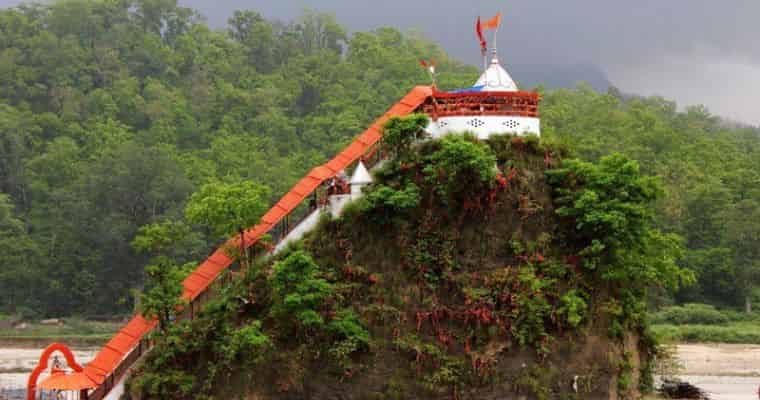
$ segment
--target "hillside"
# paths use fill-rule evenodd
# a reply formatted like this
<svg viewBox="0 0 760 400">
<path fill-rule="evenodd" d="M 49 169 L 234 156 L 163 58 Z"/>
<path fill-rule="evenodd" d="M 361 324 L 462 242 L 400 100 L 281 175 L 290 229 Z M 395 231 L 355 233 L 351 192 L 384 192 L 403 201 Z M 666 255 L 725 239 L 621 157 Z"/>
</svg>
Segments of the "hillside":
<svg viewBox="0 0 760 400">
<path fill-rule="evenodd" d="M 376 182 L 336 220 L 325 216 L 316 230 L 272 260 L 263 260 L 244 272 L 243 281 L 230 287 L 193 322 L 183 322 L 157 338 L 157 346 L 128 382 L 132 398 L 192 398 L 323 399 L 424 398 L 494 399 L 517 393 L 533 398 L 633 398 L 649 385 L 649 366 L 654 346 L 647 332 L 643 311 L 651 281 L 668 290 L 691 278 L 673 263 L 679 247 L 673 238 L 654 229 L 652 203 L 659 193 L 656 182 L 639 174 L 637 164 L 617 155 L 595 164 L 563 159 L 566 152 L 535 139 L 498 136 L 483 142 L 468 136 L 451 136 L 413 146 L 409 138 L 425 125 L 425 118 L 411 117 L 385 130 L 386 151 L 395 156 L 375 172 Z"/>
<path fill-rule="evenodd" d="M 519 82 L 522 88 L 531 88 L 542 86 L 550 90 L 565 89 L 573 89 L 579 84 L 583 83 L 587 84 L 595 90 L 601 93 L 605 92 L 613 85 L 606 73 L 601 67 L 594 65 L 559 65 L 537 64 L 523 64 L 518 63 L 510 65 L 510 72 L 515 77 L 519 77 Z"/>
</svg>

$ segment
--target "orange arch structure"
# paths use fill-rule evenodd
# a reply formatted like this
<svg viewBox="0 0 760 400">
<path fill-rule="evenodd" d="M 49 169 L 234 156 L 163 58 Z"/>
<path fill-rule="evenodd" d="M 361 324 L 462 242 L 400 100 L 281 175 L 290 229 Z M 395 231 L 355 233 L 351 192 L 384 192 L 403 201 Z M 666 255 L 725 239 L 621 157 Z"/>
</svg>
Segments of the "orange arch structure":
<svg viewBox="0 0 760 400">
<path fill-rule="evenodd" d="M 58 343 L 53 343 L 44 350 L 37 365 L 29 377 L 27 385 L 27 400 L 35 400 L 37 387 L 37 382 L 41 373 L 47 369 L 49 364 L 49 359 L 53 353 L 58 352 L 62 353 L 67 361 L 67 365 L 76 372 L 80 372 L 84 370 L 76 361 L 74 356 L 70 349 L 65 345 Z"/>
<path fill-rule="evenodd" d="M 416 111 L 434 94 L 431 86 L 417 86 L 379 118 L 340 153 L 328 162 L 313 169 L 282 197 L 261 219 L 260 223 L 245 231 L 242 238 L 243 246 L 240 245 L 241 237 L 237 235 L 215 251 L 184 280 L 182 298 L 189 303 L 186 311 L 191 319 L 198 304 L 224 270 L 230 267 L 234 261 L 227 253 L 228 248 L 248 248 L 252 246 L 284 220 L 312 193 L 321 185 L 344 169 L 368 154 L 373 152 L 382 138 L 382 128 L 387 120 L 394 117 L 407 115 Z M 92 361 L 75 374 L 83 382 L 93 382 L 87 389 L 94 389 L 87 397 L 91 400 L 99 400 L 106 397 L 128 370 L 150 347 L 150 343 L 146 340 L 147 334 L 155 328 L 157 323 L 138 314 L 108 342 Z M 34 393 L 37 378 L 41 371 L 30 375 L 30 393 Z"/>
</svg>

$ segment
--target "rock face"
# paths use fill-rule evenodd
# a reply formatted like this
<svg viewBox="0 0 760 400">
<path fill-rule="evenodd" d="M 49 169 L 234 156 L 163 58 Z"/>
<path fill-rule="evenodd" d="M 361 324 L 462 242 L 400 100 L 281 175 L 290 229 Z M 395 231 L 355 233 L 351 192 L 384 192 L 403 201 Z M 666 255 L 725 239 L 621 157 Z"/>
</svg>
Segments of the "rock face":
<svg viewBox="0 0 760 400">
<path fill-rule="evenodd" d="M 211 393 L 214 397 L 282 400 L 311 399 L 635 399 L 648 364 L 649 345 L 637 329 L 619 329 L 621 312 L 610 285 L 599 284 L 581 270 L 578 249 L 555 210 L 554 188 L 549 185 L 544 171 L 559 165 L 562 153 L 530 140 L 508 137 L 491 139 L 485 144 L 473 139 L 446 139 L 425 144 L 383 167 L 361 201 L 349 205 L 340 219 L 324 219 L 301 243 L 250 274 L 239 290 L 252 301 L 223 318 L 239 327 L 255 325 L 270 340 L 258 359 L 234 363 L 227 373 L 214 375 Z M 207 375 L 203 362 L 216 357 L 213 349 L 239 339 L 217 339 L 219 322 L 196 322 L 189 336 L 219 341 L 174 356 L 179 360 L 200 360 L 184 372 Z M 147 361 L 145 369 L 135 375 L 169 372 L 167 365 L 179 368 L 180 362 L 155 359 Z M 133 397 L 147 398 L 146 383 L 132 385 Z"/>
<path fill-rule="evenodd" d="M 563 320 L 562 297 L 571 290 L 564 280 L 575 280 L 565 249 L 557 248 L 555 239 L 560 233 L 552 199 L 552 188 L 546 183 L 544 154 L 528 147 L 515 151 L 515 145 L 508 160 L 498 160 L 505 180 L 500 187 L 481 187 L 470 181 L 462 193 L 449 193 L 445 204 L 421 178 L 409 178 L 421 187 L 420 205 L 383 220 L 377 218 L 376 210 L 353 213 L 350 209 L 342 219 L 326 222 L 308 237 L 303 247 L 321 267 L 334 272 L 343 284 L 356 286 L 344 295 L 365 320 L 373 339 L 370 352 L 356 354 L 339 368 L 329 367 L 321 360 L 253 374 L 263 379 L 250 387 L 253 398 L 290 399 L 378 399 L 463 398 L 471 399 L 540 398 L 623 398 L 637 395 L 640 360 L 637 334 L 629 334 L 622 340 L 608 338 L 608 320 L 601 309 L 606 294 L 602 288 L 589 302 L 590 314 L 598 318 L 586 318 L 575 327 Z M 264 382 L 277 382 L 274 388 Z M 373 275 L 372 284 L 364 285 Z"/>
</svg>

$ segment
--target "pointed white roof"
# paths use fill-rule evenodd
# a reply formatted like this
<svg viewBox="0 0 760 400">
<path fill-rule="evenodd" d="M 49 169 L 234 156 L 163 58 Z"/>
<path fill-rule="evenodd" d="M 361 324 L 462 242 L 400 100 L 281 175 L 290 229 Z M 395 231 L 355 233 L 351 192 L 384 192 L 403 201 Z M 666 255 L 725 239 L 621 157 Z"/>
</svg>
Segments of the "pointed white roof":
<svg viewBox="0 0 760 400">
<path fill-rule="evenodd" d="M 350 184 L 355 185 L 369 184 L 373 182 L 372 178 L 364 165 L 360 160 L 351 178 Z"/>
<path fill-rule="evenodd" d="M 481 91 L 504 91 L 513 92 L 518 91 L 517 85 L 506 70 L 501 66 L 495 54 L 490 65 L 476 83 L 475 86 L 482 86 Z"/>
</svg>

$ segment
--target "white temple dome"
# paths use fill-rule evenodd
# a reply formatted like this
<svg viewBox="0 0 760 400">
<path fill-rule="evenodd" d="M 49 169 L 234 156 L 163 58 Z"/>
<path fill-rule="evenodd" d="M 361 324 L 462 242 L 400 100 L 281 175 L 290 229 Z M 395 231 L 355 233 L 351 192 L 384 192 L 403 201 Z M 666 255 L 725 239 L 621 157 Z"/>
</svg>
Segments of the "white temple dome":
<svg viewBox="0 0 760 400">
<path fill-rule="evenodd" d="M 494 56 L 489 66 L 477 81 L 475 87 L 480 88 L 480 91 L 491 91 L 514 92 L 518 91 L 518 87 L 507 71 L 501 66 L 496 56 Z"/>
</svg>

